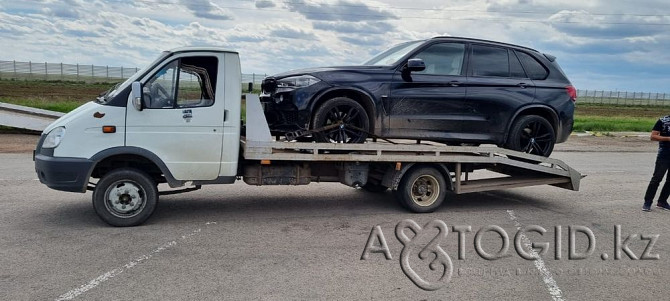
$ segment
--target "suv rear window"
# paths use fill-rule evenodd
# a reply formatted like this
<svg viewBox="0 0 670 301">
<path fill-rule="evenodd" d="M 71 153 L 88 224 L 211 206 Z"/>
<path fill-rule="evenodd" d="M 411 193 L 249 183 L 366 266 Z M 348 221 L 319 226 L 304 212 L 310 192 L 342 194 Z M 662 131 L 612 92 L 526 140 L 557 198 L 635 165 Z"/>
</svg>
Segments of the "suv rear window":
<svg viewBox="0 0 670 301">
<path fill-rule="evenodd" d="M 528 54 L 520 51 L 515 51 L 524 67 L 529 78 L 533 80 L 543 80 L 548 76 L 548 72 L 546 68 L 539 62 L 534 58 Z"/>
</svg>

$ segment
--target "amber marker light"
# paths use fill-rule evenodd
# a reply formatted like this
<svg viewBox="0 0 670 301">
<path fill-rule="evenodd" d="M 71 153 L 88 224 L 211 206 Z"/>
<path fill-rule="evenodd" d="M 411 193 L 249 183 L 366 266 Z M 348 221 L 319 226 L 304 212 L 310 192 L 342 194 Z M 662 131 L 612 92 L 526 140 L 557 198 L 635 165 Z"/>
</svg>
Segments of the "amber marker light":
<svg viewBox="0 0 670 301">
<path fill-rule="evenodd" d="M 102 128 L 102 132 L 105 133 L 115 133 L 116 131 L 116 127 L 114 126 L 103 126 Z"/>
</svg>

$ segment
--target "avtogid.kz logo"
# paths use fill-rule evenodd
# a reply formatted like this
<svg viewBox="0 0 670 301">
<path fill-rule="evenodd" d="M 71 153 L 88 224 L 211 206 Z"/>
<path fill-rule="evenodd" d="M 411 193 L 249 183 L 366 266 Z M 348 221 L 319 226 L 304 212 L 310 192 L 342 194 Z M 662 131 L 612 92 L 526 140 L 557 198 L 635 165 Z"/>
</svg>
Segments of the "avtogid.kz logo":
<svg viewBox="0 0 670 301">
<path fill-rule="evenodd" d="M 448 284 L 454 272 L 452 259 L 442 247 L 448 244 L 446 239 L 450 229 L 442 220 L 433 220 L 422 227 L 410 218 L 398 223 L 395 228 L 395 235 L 403 247 L 400 254 L 401 269 L 410 280 L 421 289 L 432 291 L 440 289 Z M 541 236 L 548 231 L 539 225 L 530 225 L 518 228 L 512 240 L 503 228 L 495 225 L 489 225 L 476 230 L 473 238 L 474 248 L 478 256 L 486 260 L 496 260 L 512 256 L 509 251 L 510 245 L 522 259 L 535 260 L 547 254 L 551 247 L 550 242 L 530 243 L 527 237 L 531 232 Z M 614 225 L 614 248 L 610 251 L 601 253 L 599 257 L 604 261 L 609 259 L 618 260 L 627 257 L 631 260 L 659 260 L 660 256 L 651 252 L 660 235 L 630 234 L 623 239 L 621 225 Z M 567 236 L 568 248 L 568 260 L 588 259 L 596 251 L 596 241 L 594 233 L 586 226 L 568 226 Z M 372 253 L 383 254 L 386 260 L 391 260 L 392 256 L 381 227 L 377 225 L 372 228 L 360 260 L 367 260 Z M 457 232 L 458 260 L 465 260 L 465 242 L 467 233 L 472 233 L 472 226 L 451 226 L 451 231 Z M 563 259 L 562 251 L 563 226 L 554 226 L 554 253 L 553 260 Z M 499 238 L 502 245 L 484 248 L 482 243 L 484 235 Z M 636 242 L 641 242 L 644 246 L 643 251 L 636 254 L 630 247 Z M 577 236 L 582 237 L 578 244 Z M 490 249 L 497 250 L 492 253 Z M 614 254 L 613 258 L 608 254 Z M 635 248 L 639 250 L 642 246 Z"/>
</svg>

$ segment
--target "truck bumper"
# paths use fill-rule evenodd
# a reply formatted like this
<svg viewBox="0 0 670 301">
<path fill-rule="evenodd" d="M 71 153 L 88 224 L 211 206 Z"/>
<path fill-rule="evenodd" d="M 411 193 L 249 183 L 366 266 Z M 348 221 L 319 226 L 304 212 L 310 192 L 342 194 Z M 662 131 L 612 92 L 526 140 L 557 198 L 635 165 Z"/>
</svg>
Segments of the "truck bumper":
<svg viewBox="0 0 670 301">
<path fill-rule="evenodd" d="M 94 163 L 88 159 L 78 158 L 70 158 L 54 157 L 41 154 L 35 154 L 35 169 L 40 182 L 53 189 L 63 191 L 85 193 L 87 187 L 89 174 Z"/>
</svg>

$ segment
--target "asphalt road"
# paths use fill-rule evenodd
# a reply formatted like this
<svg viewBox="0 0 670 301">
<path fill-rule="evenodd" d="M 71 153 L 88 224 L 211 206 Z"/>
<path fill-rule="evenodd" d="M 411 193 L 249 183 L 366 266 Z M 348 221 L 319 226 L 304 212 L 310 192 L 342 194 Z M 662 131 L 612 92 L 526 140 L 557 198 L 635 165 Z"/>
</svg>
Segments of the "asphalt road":
<svg viewBox="0 0 670 301">
<path fill-rule="evenodd" d="M 608 300 L 613 299 L 668 300 L 667 280 L 670 275 L 670 212 L 641 212 L 642 196 L 651 172 L 655 153 L 636 153 L 557 152 L 553 155 L 586 174 L 580 193 L 547 186 L 454 196 L 434 214 L 409 214 L 395 202 L 390 193 L 373 194 L 336 184 L 315 184 L 298 187 L 251 187 L 244 184 L 208 186 L 197 192 L 162 197 L 157 210 L 145 225 L 132 228 L 112 228 L 98 219 L 91 208 L 91 195 L 59 192 L 48 189 L 36 180 L 30 154 L 0 154 L 0 300 L 19 300 L 78 299 L 82 300 L 249 299 L 381 299 L 576 300 Z M 428 269 L 433 254 L 422 260 L 415 255 L 439 234 L 437 230 L 419 231 L 421 237 L 404 245 L 395 235 L 396 224 L 406 219 L 412 219 L 422 226 L 434 220 L 443 221 L 451 231 L 454 226 L 471 226 L 471 232 L 465 233 L 463 259 L 459 259 L 459 234 L 452 231 L 439 243 L 451 261 L 452 277 L 440 279 L 443 267 Z M 584 260 L 569 259 L 569 226 L 583 226 L 591 230 L 595 239 L 594 252 Z M 531 232 L 520 235 L 521 249 L 528 251 L 527 243 L 550 243 L 547 253 L 534 260 L 523 259 L 515 250 L 514 240 L 518 226 L 539 225 L 548 231 L 543 235 Z M 503 240 L 494 232 L 483 231 L 487 225 L 499 225 L 509 236 L 508 256 L 493 260 L 483 259 L 475 249 L 475 233 L 479 231 L 482 249 L 490 255 L 501 249 Z M 383 253 L 369 253 L 367 260 L 360 260 L 374 225 L 379 225 L 393 259 L 387 261 Z M 659 259 L 634 260 L 620 247 L 621 259 L 615 260 L 615 225 L 621 225 L 622 242 L 630 235 L 628 246 L 635 257 L 640 257 L 654 234 L 660 235 L 645 256 Z M 402 253 L 409 253 L 407 266 L 437 290 L 427 291 L 414 284 L 401 268 Z M 587 250 L 587 235 L 577 232 L 575 251 L 582 254 Z M 561 226 L 561 259 L 555 259 L 555 226 Z"/>
</svg>

